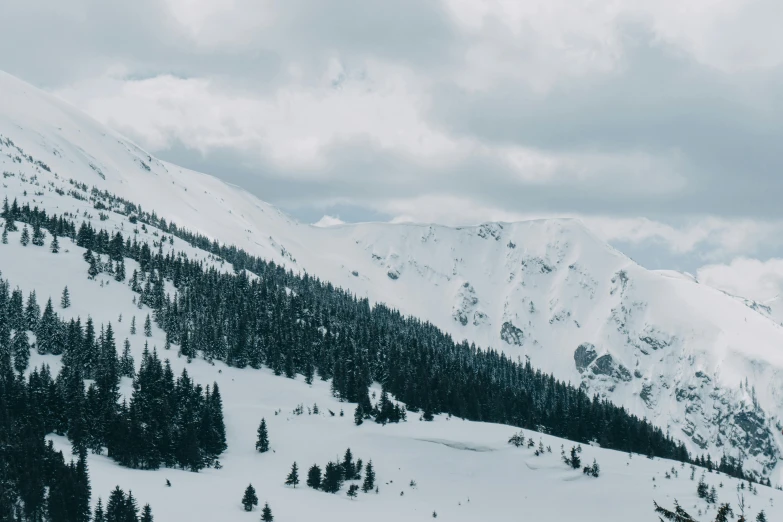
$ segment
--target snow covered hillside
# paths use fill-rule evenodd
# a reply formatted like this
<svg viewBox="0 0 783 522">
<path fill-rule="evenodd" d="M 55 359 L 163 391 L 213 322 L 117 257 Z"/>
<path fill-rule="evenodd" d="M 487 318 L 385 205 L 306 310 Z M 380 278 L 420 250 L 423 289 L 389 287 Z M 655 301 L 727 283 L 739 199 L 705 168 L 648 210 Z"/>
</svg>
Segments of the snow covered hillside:
<svg viewBox="0 0 783 522">
<path fill-rule="evenodd" d="M 86 251 L 64 238 L 56 255 L 45 246 L 20 245 L 22 230 L 7 233 L 8 244 L 0 244 L 1 275 L 25 295 L 34 290 L 42 304 L 50 297 L 57 304 L 65 284 L 69 286 L 70 306 L 54 305 L 63 320 L 90 315 L 97 325 L 112 323 L 117 340 L 128 339 L 132 358 L 140 362 L 145 344 L 170 360 L 175 376 L 185 368 L 193 381 L 201 386 L 217 382 L 222 394 L 228 450 L 220 457 L 221 467 L 193 472 L 169 468 L 144 470 L 124 468 L 105 455 L 88 455 L 93 508 L 117 486 L 131 492 L 141 504 L 151 504 L 156 521 L 235 521 L 258 520 L 260 509 L 267 502 L 277 522 L 313 519 L 355 521 L 439 520 L 458 521 L 579 520 L 601 522 L 656 521 L 652 502 L 673 510 L 675 501 L 698 520 L 713 520 L 719 503 L 730 502 L 736 511 L 741 497 L 750 521 L 763 511 L 768 520 L 783 519 L 783 492 L 760 485 L 752 486 L 733 478 L 681 463 L 584 445 L 579 456 L 584 465 L 599 464 L 599 477 L 592 477 L 563 463 L 561 450 L 568 455 L 576 443 L 525 429 L 521 448 L 507 443 L 519 430 L 505 425 L 472 422 L 437 414 L 432 422 L 421 422 L 419 414 L 409 413 L 407 422 L 382 425 L 371 422 L 354 425 L 353 406 L 333 398 L 329 383 L 317 379 L 307 386 L 301 375 L 293 379 L 274 375 L 270 369 L 233 368 L 221 363 L 177 356 L 176 346 L 166 352 L 166 336 L 154 325 L 147 337 L 140 327 L 149 308 L 136 306 L 137 294 L 106 272 L 88 280 L 84 255 Z M 378 487 L 351 499 L 345 486 L 336 496 L 304 485 L 307 467 L 334 459 L 340 461 L 346 449 L 365 462 L 372 461 Z M 42 355 L 32 350 L 29 372 L 47 363 L 56 376 L 63 366 L 62 356 Z M 256 429 L 261 418 L 267 422 L 271 452 L 256 452 Z M 240 501 L 247 485 L 253 484 L 261 504 L 251 513 L 244 511 Z M 175 239 L 170 247 L 211 264 L 211 256 Z M 301 483 L 296 488 L 283 484 L 293 462 L 298 462 Z M 100 224 L 115 231 L 126 224 L 125 218 L 112 214 Z M 50 435 L 55 447 L 68 456 L 72 446 L 64 436 Z M 122 377 L 119 390 L 126 400 L 132 393 L 131 379 Z M 714 488 L 716 498 L 699 498 L 699 482 L 708 490 Z M 147 227 L 139 236 L 160 237 L 154 228 Z M 136 261 L 127 261 L 129 273 L 140 268 Z"/>
<path fill-rule="evenodd" d="M 779 482 L 783 422 L 783 328 L 768 316 L 723 293 L 675 273 L 647 271 L 602 242 L 576 220 L 557 220 L 488 224 L 460 229 L 431 225 L 369 223 L 322 228 L 301 224 L 251 195 L 214 178 L 161 161 L 62 102 L 10 76 L 0 73 L 0 170 L 4 175 L 1 195 L 60 213 L 68 211 L 99 226 L 99 211 L 117 228 L 129 227 L 125 216 L 95 208 L 83 186 L 110 192 L 176 224 L 299 271 L 305 271 L 362 295 L 428 320 L 454 336 L 530 359 L 533 365 L 607 397 L 686 441 L 692 453 L 710 452 L 715 460 L 725 453 L 742 458 L 747 468 L 766 473 Z M 0 269 L 6 272 L 9 256 L 0 255 Z M 472 443 L 492 444 L 481 436 Z"/>
</svg>

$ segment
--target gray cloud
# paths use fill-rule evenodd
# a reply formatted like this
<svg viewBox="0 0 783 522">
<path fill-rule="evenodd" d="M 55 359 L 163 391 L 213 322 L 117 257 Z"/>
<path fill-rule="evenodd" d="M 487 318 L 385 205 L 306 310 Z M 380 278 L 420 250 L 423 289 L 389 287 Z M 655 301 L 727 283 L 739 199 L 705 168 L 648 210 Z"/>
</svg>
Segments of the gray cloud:
<svg viewBox="0 0 783 522">
<path fill-rule="evenodd" d="M 212 0 L 192 0 L 191 11 L 180 11 L 164 2 L 149 0 L 120 4 L 89 0 L 67 2 L 6 0 L 0 25 L 0 68 L 62 95 L 171 161 L 221 177 L 310 221 L 326 211 L 347 220 L 390 219 L 405 199 L 445 197 L 467 202 L 480 216 L 547 214 L 651 218 L 680 227 L 708 215 L 734 220 L 777 221 L 781 216 L 778 199 L 783 190 L 783 156 L 776 152 L 783 137 L 783 79 L 774 24 L 775 2 L 748 0 L 733 20 L 696 12 L 700 25 L 690 25 L 664 2 L 640 2 L 637 8 L 607 15 L 572 15 L 567 3 L 551 3 L 562 16 L 531 16 L 520 3 L 509 12 L 469 12 L 451 11 L 445 2 L 404 0 L 381 4 L 358 0 L 269 2 L 237 0 L 232 11 Z M 208 81 L 197 89 L 185 89 L 156 105 L 122 89 L 164 76 Z M 311 148 L 312 161 L 292 165 L 299 155 L 280 146 L 298 141 Z M 651 243 L 627 242 L 652 264 L 667 263 L 652 253 Z M 214 103 L 222 117 L 211 121 L 207 110 Z M 286 103 L 309 103 L 301 115 Z M 190 127 L 179 115 L 199 113 Z M 780 250 L 757 246 L 756 251 L 772 256 Z M 131 119 L 135 113 L 149 115 L 150 122 Z M 748 35 L 756 35 L 764 45 L 750 45 Z M 200 3 L 209 13 L 192 18 Z"/>
</svg>

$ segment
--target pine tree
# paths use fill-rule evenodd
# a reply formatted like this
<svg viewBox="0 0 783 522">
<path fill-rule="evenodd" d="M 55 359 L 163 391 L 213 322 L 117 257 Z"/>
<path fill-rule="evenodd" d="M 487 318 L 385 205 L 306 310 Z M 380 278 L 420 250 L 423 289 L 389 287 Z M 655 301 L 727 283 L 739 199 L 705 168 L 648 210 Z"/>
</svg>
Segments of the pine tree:
<svg viewBox="0 0 783 522">
<path fill-rule="evenodd" d="M 341 489 L 344 479 L 342 465 L 334 462 L 330 462 L 326 465 L 321 485 L 322 490 L 329 493 L 336 493 Z"/>
<path fill-rule="evenodd" d="M 767 522 L 767 518 L 765 513 L 764 510 L 762 510 L 757 514 L 756 518 L 756 522 Z"/>
<path fill-rule="evenodd" d="M 354 479 L 356 473 L 355 466 L 353 460 L 353 456 L 349 447 L 345 452 L 343 461 L 341 465 L 343 470 L 343 476 L 345 480 L 350 480 Z"/>
<path fill-rule="evenodd" d="M 266 502 L 262 511 L 262 516 L 261 518 L 262 522 L 273 522 L 274 518 L 271 509 L 268 504 Z"/>
<path fill-rule="evenodd" d="M 124 492 L 117 485 L 110 495 L 106 505 L 106 509 L 105 518 L 106 522 L 122 522 L 127 519 L 127 511 L 126 498 Z"/>
<path fill-rule="evenodd" d="M 355 411 L 354 418 L 355 425 L 359 426 L 363 423 L 364 419 L 364 415 L 361 403 L 356 407 Z"/>
<path fill-rule="evenodd" d="M 106 520 L 104 512 L 101 498 L 99 498 L 95 509 L 93 517 L 92 522 L 106 522 Z"/>
<path fill-rule="evenodd" d="M 263 453 L 269 451 L 269 447 L 270 449 L 266 423 L 263 417 L 257 431 L 257 438 L 256 447 L 257 451 Z"/>
<path fill-rule="evenodd" d="M 733 518 L 734 515 L 731 507 L 728 503 L 724 503 L 719 507 L 716 515 L 715 522 L 729 522 L 729 517 Z"/>
<path fill-rule="evenodd" d="M 2 234 L 2 244 L 8 244 L 8 231 L 7 227 L 4 227 Z"/>
<path fill-rule="evenodd" d="M 61 308 L 66 308 L 70 307 L 71 304 L 69 292 L 67 286 L 65 286 L 61 297 L 61 303 L 60 301 Z"/>
<path fill-rule="evenodd" d="M 285 482 L 286 485 L 291 485 L 295 488 L 300 482 L 298 474 L 298 467 L 296 462 L 294 462 Z"/>
<path fill-rule="evenodd" d="M 124 512 L 125 520 L 133 521 L 134 522 L 138 520 L 138 507 L 137 503 L 130 490 L 126 498 Z"/>
<path fill-rule="evenodd" d="M 44 244 L 45 234 L 37 223 L 33 226 L 32 244 L 36 246 L 43 246 Z"/>
<path fill-rule="evenodd" d="M 576 447 L 572 447 L 570 451 L 570 457 L 563 457 L 563 461 L 574 469 L 578 469 L 581 465 L 581 459 L 579 456 L 579 451 Z"/>
<path fill-rule="evenodd" d="M 29 243 L 30 241 L 30 236 L 29 231 L 27 227 L 27 225 L 24 225 L 20 239 L 21 244 L 26 247 Z"/>
<path fill-rule="evenodd" d="M 27 331 L 22 329 L 17 329 L 12 340 L 12 346 L 14 357 L 14 369 L 21 374 L 27 369 L 30 357 L 30 345 L 27 333 Z"/>
<path fill-rule="evenodd" d="M 136 333 L 136 321 L 135 316 L 133 316 L 131 321 L 130 328 L 130 333 L 131 335 L 135 335 Z"/>
<path fill-rule="evenodd" d="M 153 517 L 150 505 L 149 504 L 145 504 L 144 508 L 143 508 L 141 517 L 139 522 L 153 522 Z"/>
<path fill-rule="evenodd" d="M 258 499 L 255 490 L 251 483 L 246 489 L 243 496 L 242 500 L 242 504 L 246 512 L 252 511 L 253 507 L 258 505 Z"/>
<path fill-rule="evenodd" d="M 131 346 L 129 340 L 126 338 L 124 342 L 124 347 L 122 355 L 119 362 L 119 368 L 120 374 L 127 377 L 134 378 L 135 374 L 135 363 L 130 351 Z"/>
<path fill-rule="evenodd" d="M 713 504 L 717 503 L 717 494 L 716 487 L 712 486 L 708 495 L 707 500 L 708 502 Z"/>
<path fill-rule="evenodd" d="M 50 251 L 55 254 L 59 253 L 60 249 L 60 246 L 56 235 L 53 235 L 53 238 L 51 243 L 50 244 Z"/>
<path fill-rule="evenodd" d="M 371 459 L 367 464 L 365 475 L 362 487 L 362 491 L 366 493 L 373 490 L 375 486 L 375 474 Z"/>
<path fill-rule="evenodd" d="M 708 485 L 704 481 L 704 477 L 701 477 L 699 482 L 697 486 L 697 494 L 699 498 L 703 499 L 707 499 L 709 496 L 709 489 Z"/>
<path fill-rule="evenodd" d="M 89 260 L 88 275 L 90 279 L 94 279 L 98 274 L 99 273 L 96 261 L 94 257 L 90 256 Z"/>
<path fill-rule="evenodd" d="M 124 281 L 126 278 L 126 269 L 124 259 L 116 262 L 115 273 L 115 278 L 114 276 L 115 281 L 120 282 Z"/>
<path fill-rule="evenodd" d="M 144 333 L 146 337 L 151 337 L 152 333 L 152 328 L 150 316 L 151 315 L 147 314 L 144 325 Z"/>
<path fill-rule="evenodd" d="M 322 473 L 320 468 L 316 463 L 309 469 L 306 484 L 310 487 L 314 489 L 320 489 L 321 485 L 321 477 Z"/>
<path fill-rule="evenodd" d="M 351 484 L 347 492 L 347 494 L 351 499 L 355 499 L 358 493 L 359 489 L 358 485 L 355 484 Z"/>
<path fill-rule="evenodd" d="M 675 522 L 696 522 L 678 503 L 676 498 L 674 502 L 675 507 L 675 511 L 668 510 L 660 506 L 654 501 L 655 513 L 661 515 L 664 519 Z"/>
</svg>

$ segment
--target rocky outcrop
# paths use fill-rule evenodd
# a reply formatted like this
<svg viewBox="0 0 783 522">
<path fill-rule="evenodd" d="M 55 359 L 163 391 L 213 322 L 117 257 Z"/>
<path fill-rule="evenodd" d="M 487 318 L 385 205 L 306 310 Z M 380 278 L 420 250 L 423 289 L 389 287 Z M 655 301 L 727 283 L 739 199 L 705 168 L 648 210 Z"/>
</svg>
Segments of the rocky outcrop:
<svg viewBox="0 0 783 522">
<path fill-rule="evenodd" d="M 524 332 L 520 329 L 513 325 L 510 321 L 505 321 L 501 327 L 500 336 L 502 340 L 511 345 L 518 346 L 522 346 L 524 342 Z"/>
<path fill-rule="evenodd" d="M 597 353 L 594 345 L 589 343 L 583 343 L 577 347 L 574 353 L 574 359 L 577 370 L 581 373 L 597 358 Z"/>
</svg>

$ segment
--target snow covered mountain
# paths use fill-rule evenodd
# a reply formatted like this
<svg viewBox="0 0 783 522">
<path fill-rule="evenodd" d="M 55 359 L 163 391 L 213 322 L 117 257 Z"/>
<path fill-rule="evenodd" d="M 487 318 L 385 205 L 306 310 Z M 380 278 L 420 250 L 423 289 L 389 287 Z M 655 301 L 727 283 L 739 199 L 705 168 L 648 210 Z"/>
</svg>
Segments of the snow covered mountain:
<svg viewBox="0 0 783 522">
<path fill-rule="evenodd" d="M 158 160 L 127 139 L 95 122 L 69 105 L 10 76 L 0 72 L 0 169 L 4 174 L 1 196 L 81 217 L 98 213 L 87 200 L 72 197 L 78 183 L 115 194 L 183 227 L 238 247 L 299 272 L 307 272 L 377 302 L 385 302 L 405 312 L 428 320 L 456 337 L 532 360 L 533 365 L 604 396 L 650 420 L 686 442 L 691 453 L 710 453 L 715 460 L 725 453 L 742 458 L 747 467 L 779 480 L 778 464 L 783 446 L 783 327 L 769 316 L 734 298 L 677 273 L 648 271 L 596 238 L 577 220 L 555 220 L 486 224 L 458 229 L 434 225 L 372 223 L 318 227 L 302 224 L 246 192 L 209 176 Z M 5 271 L 8 257 L 2 254 L 0 268 Z"/>
</svg>

